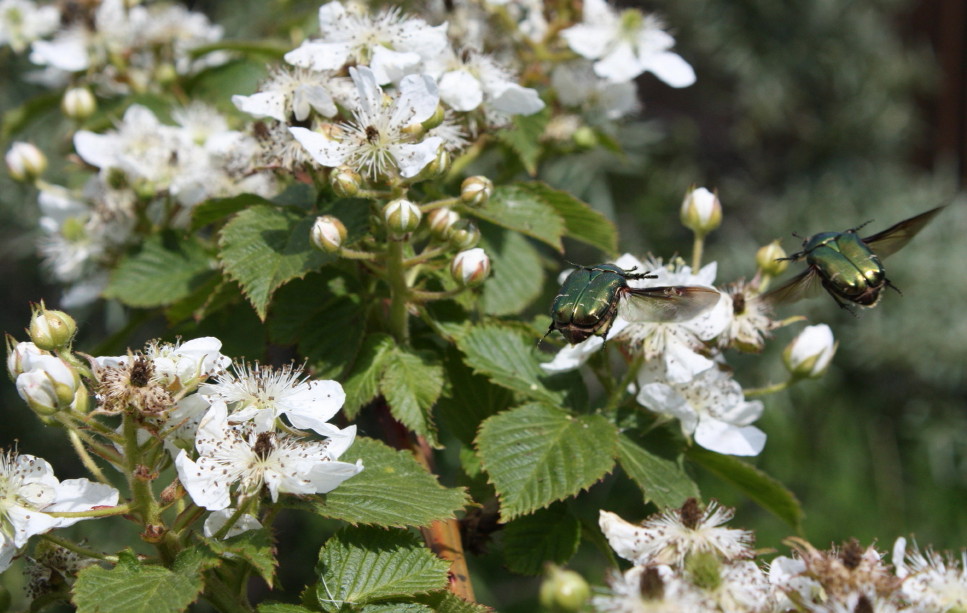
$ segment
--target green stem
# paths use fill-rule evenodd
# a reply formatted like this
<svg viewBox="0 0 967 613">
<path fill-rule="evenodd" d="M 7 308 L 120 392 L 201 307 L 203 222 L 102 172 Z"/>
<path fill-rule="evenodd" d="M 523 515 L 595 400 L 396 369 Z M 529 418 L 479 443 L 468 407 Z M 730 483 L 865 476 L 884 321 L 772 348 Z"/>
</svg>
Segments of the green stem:
<svg viewBox="0 0 967 613">
<path fill-rule="evenodd" d="M 401 241 L 389 241 L 389 248 L 387 264 L 388 282 L 391 288 L 390 327 L 393 335 L 401 345 L 408 345 L 409 341 L 407 302 L 410 296 L 406 280 L 406 269 L 404 263 L 404 251 L 405 243 Z"/>
<path fill-rule="evenodd" d="M 692 274 L 696 274 L 700 270 L 703 253 L 704 243 L 704 235 L 695 232 L 694 237 L 692 256 Z"/>
<path fill-rule="evenodd" d="M 175 517 L 172 527 L 172 531 L 179 532 L 191 525 L 206 512 L 206 509 L 196 506 L 193 503 Z"/>
<path fill-rule="evenodd" d="M 236 593 L 212 572 L 205 574 L 205 597 L 214 605 L 216 609 L 222 613 L 250 613 L 254 610 L 244 599 L 244 597 Z"/>
<path fill-rule="evenodd" d="M 420 205 L 420 211 L 425 214 L 435 209 L 453 206 L 460 204 L 461 201 L 459 197 L 449 197 L 451 198 L 446 198 Z"/>
<path fill-rule="evenodd" d="M 354 260 L 378 260 L 381 254 L 355 250 L 344 247 L 340 247 L 337 253 L 341 257 Z"/>
<path fill-rule="evenodd" d="M 44 514 L 59 518 L 94 518 L 128 514 L 132 510 L 130 504 L 122 504 L 111 507 L 93 509 L 86 511 L 82 511 L 70 512 L 66 511 L 58 512 L 51 511 Z"/>
<path fill-rule="evenodd" d="M 240 518 L 248 512 L 256 498 L 252 497 L 239 505 L 225 523 L 212 537 L 217 540 L 224 538 L 238 520 Z"/>
<path fill-rule="evenodd" d="M 413 302 L 420 303 L 424 303 L 437 300 L 451 298 L 456 296 L 464 292 L 466 288 L 457 288 L 457 289 L 435 292 L 437 291 L 410 290 L 410 297 Z"/>
<path fill-rule="evenodd" d="M 426 261 L 446 252 L 445 246 L 438 246 L 434 247 L 427 247 L 419 254 L 409 258 L 404 259 L 403 264 L 408 268 Z"/>
<path fill-rule="evenodd" d="M 75 451 L 78 455 L 82 463 L 93 476 L 100 482 L 106 484 L 110 484 L 104 474 L 84 447 L 76 431 L 72 430 L 69 433 L 69 439 Z"/>
<path fill-rule="evenodd" d="M 79 554 L 86 557 L 116 563 L 118 560 L 117 556 L 110 556 L 89 548 L 80 545 L 67 539 L 49 533 L 41 535 L 41 538 L 59 546 Z"/>
</svg>

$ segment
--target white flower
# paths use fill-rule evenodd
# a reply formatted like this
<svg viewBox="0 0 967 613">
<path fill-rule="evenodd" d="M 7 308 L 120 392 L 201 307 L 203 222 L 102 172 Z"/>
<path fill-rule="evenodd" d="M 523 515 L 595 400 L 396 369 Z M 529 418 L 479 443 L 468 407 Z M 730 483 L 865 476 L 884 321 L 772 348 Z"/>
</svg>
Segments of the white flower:
<svg viewBox="0 0 967 613">
<path fill-rule="evenodd" d="M 299 122 L 305 121 L 313 110 L 325 117 L 334 117 L 338 111 L 328 87 L 332 75 L 327 72 L 319 72 L 302 68 L 291 69 L 285 68 L 277 68 L 272 72 L 268 81 L 261 85 L 257 93 L 249 96 L 233 95 L 232 101 L 238 109 L 255 117 L 270 117 L 282 122 L 288 122 L 293 119 Z"/>
<path fill-rule="evenodd" d="M 783 353 L 783 359 L 789 371 L 795 376 L 814 378 L 819 377 L 825 372 L 835 353 L 838 345 L 835 341 L 829 325 L 824 324 L 805 327 L 800 333 L 785 349 Z"/>
<path fill-rule="evenodd" d="M 237 509 L 231 508 L 221 510 L 210 513 L 204 524 L 203 533 L 208 538 L 212 538 L 225 524 L 234 514 Z M 250 530 L 262 529 L 262 525 L 257 518 L 249 514 L 242 514 L 235 522 L 222 538 L 227 539 Z"/>
<path fill-rule="evenodd" d="M 664 378 L 660 370 L 647 362 L 638 373 L 639 391 L 636 399 L 640 404 L 657 413 L 670 415 L 680 420 L 683 433 L 694 438 L 695 442 L 704 448 L 724 454 L 748 456 L 758 455 L 764 446 L 767 436 L 759 429 L 750 425 L 761 416 L 764 407 L 760 401 L 746 401 L 740 385 L 726 373 L 715 367 L 705 370 L 686 383 L 673 383 Z"/>
<path fill-rule="evenodd" d="M 147 345 L 145 354 L 154 364 L 155 375 L 161 384 L 176 392 L 188 388 L 192 388 L 202 381 L 225 371 L 231 363 L 231 359 L 220 353 L 222 342 L 214 337 L 200 337 L 183 343 L 179 340 L 174 343 L 151 342 Z"/>
<path fill-rule="evenodd" d="M 28 455 L 18 455 L 12 451 L 0 455 L 0 573 L 8 567 L 17 549 L 25 545 L 31 536 L 44 533 L 56 528 L 69 526 L 85 518 L 57 518 L 47 514 L 54 512 L 77 512 L 88 511 L 98 507 L 115 506 L 119 496 L 118 491 L 107 485 L 92 482 L 86 479 L 75 479 L 60 481 L 54 476 L 51 466 L 44 459 Z"/>
<path fill-rule="evenodd" d="M 967 553 L 962 552 L 959 560 L 948 554 L 945 556 L 930 549 L 922 551 L 914 544 L 910 552 L 906 552 L 906 539 L 901 537 L 896 540 L 893 551 L 893 561 L 897 576 L 903 579 L 900 589 L 905 600 L 921 610 L 938 611 L 952 611 L 967 609 Z"/>
<path fill-rule="evenodd" d="M 17 376 L 16 387 L 20 396 L 34 410 L 44 414 L 50 414 L 73 403 L 74 396 L 81 384 L 77 372 L 60 358 L 50 355 L 39 355 L 30 357 L 28 370 Z"/>
<path fill-rule="evenodd" d="M 60 21 L 60 14 L 56 6 L 38 6 L 30 0 L 0 0 L 0 46 L 9 45 L 15 53 L 20 53 L 31 43 L 53 32 L 58 28 Z"/>
<path fill-rule="evenodd" d="M 776 327 L 776 323 L 771 319 L 771 307 L 767 302 L 761 299 L 761 295 L 756 287 L 743 281 L 739 281 L 726 287 L 726 292 L 731 302 L 733 312 L 733 316 L 728 326 L 718 338 L 718 344 L 720 348 L 734 347 L 746 352 L 760 352 L 764 346 L 766 337 L 770 335 L 772 329 Z"/>
<path fill-rule="evenodd" d="M 600 114 L 610 120 L 614 120 L 636 112 L 640 109 L 636 86 L 634 81 L 613 82 L 599 77 L 595 74 L 591 63 L 582 60 L 557 64 L 551 75 L 551 83 L 561 103 L 569 107 L 581 107 L 590 119 Z"/>
<path fill-rule="evenodd" d="M 769 566 L 769 583 L 774 585 L 779 611 L 794 610 L 796 607 L 791 596 L 798 602 L 807 603 L 821 602 L 824 596 L 824 592 L 820 583 L 806 573 L 806 565 L 803 560 L 784 556 L 779 556 L 772 560 Z"/>
<path fill-rule="evenodd" d="M 511 71 L 501 65 L 489 55 L 468 49 L 458 55 L 451 52 L 439 58 L 429 70 L 435 74 L 439 73 L 438 83 L 441 99 L 454 110 L 464 112 L 471 111 L 485 104 L 489 110 L 504 114 L 532 115 L 545 107 L 536 90 L 520 86 L 516 81 Z"/>
<path fill-rule="evenodd" d="M 695 75 L 692 67 L 678 55 L 670 50 L 674 44 L 674 38 L 664 31 L 662 23 L 652 15 L 645 16 L 635 9 L 626 10 L 619 15 L 605 0 L 584 0 L 583 22 L 562 31 L 561 35 L 573 50 L 587 59 L 595 60 L 594 69 L 598 75 L 615 82 L 630 81 L 647 70 L 672 87 L 686 87 L 695 82 Z"/>
<path fill-rule="evenodd" d="M 386 9 L 374 17 L 346 9 L 339 1 L 324 4 L 319 10 L 320 39 L 305 42 L 298 48 L 285 55 L 285 60 L 293 65 L 318 70 L 338 70 L 348 64 L 369 64 L 379 85 L 399 81 L 403 76 L 419 71 L 421 62 L 434 57 L 447 47 L 446 24 L 433 27 L 421 19 L 403 16 L 397 7 Z"/>
<path fill-rule="evenodd" d="M 225 371 L 216 377 L 216 383 L 202 385 L 200 393 L 218 398 L 232 405 L 230 420 L 235 423 L 253 420 L 257 433 L 274 430 L 277 417 L 285 415 L 294 428 L 311 429 L 325 436 L 338 436 L 341 431 L 328 422 L 341 408 L 345 400 L 345 394 L 339 382 L 328 380 L 309 380 L 302 370 L 287 365 L 277 369 L 256 364 L 252 366 L 235 364 L 233 374 Z"/>
<path fill-rule="evenodd" d="M 667 565 L 653 565 L 651 566 L 634 566 L 622 574 L 614 572 L 608 579 L 611 594 L 595 596 L 592 600 L 593 610 L 602 613 L 691 613 L 704 610 L 705 600 L 697 590 L 675 589 L 667 589 L 673 585 L 683 583 Z"/>
<path fill-rule="evenodd" d="M 18 181 L 32 180 L 42 175 L 47 166 L 47 159 L 45 155 L 37 146 L 27 142 L 14 142 L 5 155 L 5 161 L 11 177 Z"/>
<path fill-rule="evenodd" d="M 443 142 L 440 137 L 428 137 L 421 140 L 407 134 L 405 129 L 425 121 L 436 112 L 439 99 L 435 82 L 427 75 L 407 75 L 400 83 L 397 95 L 388 104 L 384 99 L 383 89 L 377 84 L 373 71 L 366 67 L 351 68 L 350 72 L 359 94 L 358 106 L 353 109 L 354 121 L 338 125 L 341 134 L 326 135 L 300 127 L 288 128 L 316 162 L 324 166 L 335 167 L 345 164 L 374 180 L 392 169 L 398 169 L 404 178 L 414 177 L 434 159 Z"/>
<path fill-rule="evenodd" d="M 48 352 L 40 349 L 32 342 L 20 342 L 15 345 L 12 344 L 13 338 L 8 335 L 8 347 L 7 366 L 10 377 L 15 380 L 20 374 L 33 369 L 33 364 L 37 362 L 38 358 L 52 355 Z"/>
<path fill-rule="evenodd" d="M 671 509 L 649 517 L 639 525 L 633 524 L 608 511 L 600 510 L 599 525 L 610 545 L 619 556 L 638 565 L 665 564 L 678 568 L 683 566 L 687 557 L 693 554 L 707 552 L 714 554 L 724 561 L 733 561 L 752 557 L 753 535 L 750 531 L 721 527 L 733 517 L 733 509 L 719 506 L 713 499 L 703 512 L 694 499 L 688 499 L 681 509 Z"/>
<path fill-rule="evenodd" d="M 327 493 L 362 470 L 361 460 L 354 464 L 336 461 L 352 443 L 355 436 L 355 426 L 334 432 L 334 436 L 323 442 L 307 442 L 293 436 L 269 431 L 258 432 L 253 424 L 231 425 L 224 401 L 213 401 L 211 409 L 199 426 L 195 441 L 199 457 L 194 461 L 182 450 L 175 461 L 180 480 L 196 504 L 213 511 L 227 509 L 231 504 L 231 488 L 237 483 L 239 500 L 256 495 L 266 487 L 274 503 L 281 493 L 302 494 Z"/>
</svg>

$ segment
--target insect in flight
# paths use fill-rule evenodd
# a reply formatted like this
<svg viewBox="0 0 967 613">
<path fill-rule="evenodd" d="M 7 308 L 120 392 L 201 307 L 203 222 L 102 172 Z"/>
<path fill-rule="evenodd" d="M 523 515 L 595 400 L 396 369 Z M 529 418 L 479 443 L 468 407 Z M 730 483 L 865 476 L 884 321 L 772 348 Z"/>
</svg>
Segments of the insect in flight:
<svg viewBox="0 0 967 613">
<path fill-rule="evenodd" d="M 901 249 L 935 217 L 945 207 L 938 207 L 900 222 L 878 233 L 861 239 L 856 232 L 866 224 L 841 232 L 825 232 L 808 237 L 803 242 L 803 250 L 781 259 L 796 261 L 805 260 L 808 268 L 783 285 L 767 293 L 763 299 L 774 304 L 792 302 L 817 293 L 820 287 L 824 288 L 843 309 L 851 310 L 850 305 L 855 304 L 865 307 L 875 307 L 885 286 L 900 292 L 887 278 L 881 260 Z"/>
<path fill-rule="evenodd" d="M 576 344 L 594 335 L 606 337 L 621 307 L 623 317 L 631 321 L 668 322 L 684 321 L 693 318 L 717 303 L 720 297 L 719 292 L 711 288 L 692 286 L 678 286 L 631 288 L 627 281 L 658 277 L 656 275 L 625 270 L 613 264 L 600 264 L 576 269 L 566 278 L 552 304 L 551 312 L 552 322 L 547 333 L 557 329 L 569 343 Z"/>
</svg>

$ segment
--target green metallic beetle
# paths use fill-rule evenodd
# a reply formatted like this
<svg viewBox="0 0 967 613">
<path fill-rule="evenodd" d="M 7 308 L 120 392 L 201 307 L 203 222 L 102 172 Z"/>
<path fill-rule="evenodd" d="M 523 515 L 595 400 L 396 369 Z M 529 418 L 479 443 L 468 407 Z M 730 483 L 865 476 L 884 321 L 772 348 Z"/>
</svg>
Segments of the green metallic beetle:
<svg viewBox="0 0 967 613">
<path fill-rule="evenodd" d="M 625 270 L 613 264 L 601 264 L 593 266 L 577 268 L 567 277 L 552 304 L 551 312 L 552 322 L 546 334 L 558 329 L 569 343 L 576 344 L 594 335 L 606 337 L 622 305 L 622 316 L 631 321 L 672 322 L 689 320 L 717 303 L 720 297 L 719 292 L 711 288 L 692 286 L 680 286 L 633 288 L 628 285 L 628 281 L 656 277 L 655 275 Z"/>
<path fill-rule="evenodd" d="M 764 300 L 774 303 L 792 302 L 817 293 L 820 286 L 830 294 L 840 307 L 849 310 L 852 304 L 868 307 L 876 306 L 884 287 L 889 287 L 899 292 L 886 276 L 881 260 L 901 249 L 935 217 L 944 207 L 938 207 L 898 223 L 883 231 L 865 238 L 860 238 L 856 232 L 865 225 L 842 232 L 825 232 L 806 238 L 801 251 L 781 259 L 796 261 L 805 259 L 808 269 L 782 286 L 765 294 Z"/>
</svg>

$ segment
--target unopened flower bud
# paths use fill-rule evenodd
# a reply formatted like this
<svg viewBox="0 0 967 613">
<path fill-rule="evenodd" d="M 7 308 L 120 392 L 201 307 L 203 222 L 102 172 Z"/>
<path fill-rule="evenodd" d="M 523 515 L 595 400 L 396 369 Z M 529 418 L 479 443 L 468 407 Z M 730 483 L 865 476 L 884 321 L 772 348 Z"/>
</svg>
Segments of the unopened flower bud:
<svg viewBox="0 0 967 613">
<path fill-rule="evenodd" d="M 685 563 L 685 569 L 693 584 L 710 592 L 716 590 L 722 583 L 722 563 L 716 554 L 711 551 L 696 551 L 687 556 Z"/>
<path fill-rule="evenodd" d="M 33 144 L 25 142 L 14 142 L 6 154 L 5 159 L 9 174 L 14 180 L 28 182 L 37 179 L 47 169 L 47 159 L 43 152 Z"/>
<path fill-rule="evenodd" d="M 164 62 L 157 66 L 154 75 L 154 80 L 160 84 L 165 84 L 174 83 L 178 77 L 177 71 L 174 65 L 169 62 Z"/>
<path fill-rule="evenodd" d="M 462 250 L 468 250 L 474 247 L 479 243 L 481 235 L 479 230 L 476 225 L 471 222 L 464 221 L 455 225 L 452 229 L 448 239 L 450 244 L 456 248 Z"/>
<path fill-rule="evenodd" d="M 794 377 L 809 378 L 818 378 L 825 372 L 838 346 L 828 325 L 824 324 L 805 327 L 800 333 L 783 351 L 783 361 L 787 368 Z"/>
<path fill-rule="evenodd" d="M 490 259 L 482 248 L 475 248 L 460 252 L 454 257 L 450 268 L 452 277 L 461 285 L 468 287 L 479 285 L 486 279 L 490 272 Z"/>
<path fill-rule="evenodd" d="M 72 119 L 81 120 L 85 119 L 93 114 L 97 107 L 96 99 L 89 89 L 85 87 L 74 87 L 66 90 L 61 102 L 61 108 L 64 115 Z"/>
<path fill-rule="evenodd" d="M 451 164 L 451 155 L 447 149 L 441 146 L 438 150 L 436 156 L 427 166 L 424 170 L 429 173 L 429 178 L 443 175 L 448 172 Z"/>
<path fill-rule="evenodd" d="M 16 385 L 18 392 L 31 408 L 40 415 L 50 415 L 71 405 L 80 386 L 80 379 L 75 370 L 62 360 L 54 356 L 41 356 L 32 362 L 33 368 L 19 375 L 16 380 Z"/>
<path fill-rule="evenodd" d="M 15 380 L 22 373 L 32 369 L 32 365 L 38 357 L 49 355 L 48 353 L 40 349 L 32 342 L 18 342 L 10 335 L 6 334 L 7 356 L 7 366 L 10 377 Z"/>
<path fill-rule="evenodd" d="M 428 214 L 428 226 L 433 236 L 440 240 L 447 240 L 449 237 L 455 225 L 461 219 L 457 213 L 446 207 L 434 209 Z"/>
<path fill-rule="evenodd" d="M 787 255 L 781 246 L 778 240 L 771 243 L 760 248 L 756 253 L 756 263 L 759 269 L 766 275 L 773 276 L 777 276 L 781 274 L 789 267 L 789 260 L 783 260 Z"/>
<path fill-rule="evenodd" d="M 323 251 L 330 253 L 337 252 L 341 247 L 347 235 L 347 231 L 343 223 L 338 218 L 327 215 L 317 217 L 312 227 L 310 234 L 310 239 L 314 246 Z"/>
<path fill-rule="evenodd" d="M 357 194 L 362 182 L 361 176 L 353 169 L 344 165 L 338 167 L 333 170 L 330 176 L 330 185 L 337 196 L 344 197 L 351 197 Z"/>
<path fill-rule="evenodd" d="M 590 588 L 586 580 L 575 571 L 562 569 L 554 565 L 550 565 L 540 588 L 540 601 L 542 606 L 551 611 L 572 612 L 581 610 L 590 596 Z"/>
<path fill-rule="evenodd" d="M 684 225 L 699 236 L 704 236 L 721 225 L 722 215 L 722 207 L 717 195 L 704 188 L 695 188 L 690 191 L 683 200 L 681 211 L 681 220 Z"/>
<path fill-rule="evenodd" d="M 494 190 L 494 186 L 491 180 L 486 177 L 477 175 L 469 177 L 463 181 L 461 187 L 460 200 L 471 206 L 481 206 L 486 203 L 493 194 Z"/>
<path fill-rule="evenodd" d="M 580 147 L 587 149 L 591 149 L 599 146 L 600 142 L 598 135 L 591 126 L 581 125 L 575 129 L 571 137 L 574 143 Z"/>
<path fill-rule="evenodd" d="M 383 216 L 384 222 L 391 235 L 400 236 L 407 234 L 416 230 L 420 223 L 422 216 L 420 209 L 413 203 L 405 199 L 398 199 L 390 202 L 383 208 Z"/>
<path fill-rule="evenodd" d="M 28 332 L 33 343 L 41 349 L 52 351 L 69 347 L 77 330 L 76 323 L 67 313 L 57 310 L 47 310 L 42 301 L 40 305 L 34 305 Z"/>
</svg>

